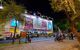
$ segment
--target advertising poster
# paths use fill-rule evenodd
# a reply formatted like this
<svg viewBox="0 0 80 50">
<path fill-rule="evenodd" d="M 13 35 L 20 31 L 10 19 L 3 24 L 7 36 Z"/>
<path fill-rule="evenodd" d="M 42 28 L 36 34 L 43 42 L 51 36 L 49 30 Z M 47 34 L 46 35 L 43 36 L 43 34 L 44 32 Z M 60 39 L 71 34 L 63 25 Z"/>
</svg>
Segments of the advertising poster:
<svg viewBox="0 0 80 50">
<path fill-rule="evenodd" d="M 47 26 L 48 31 L 49 30 L 53 30 L 53 26 L 52 21 L 48 21 Z"/>
<path fill-rule="evenodd" d="M 14 19 L 13 18 L 10 22 L 10 26 L 15 27 L 16 25 L 16 20 Z"/>
<path fill-rule="evenodd" d="M 42 28 L 46 30 L 47 28 L 47 21 L 43 19 L 42 22 Z"/>
<path fill-rule="evenodd" d="M 32 29 L 33 27 L 33 19 L 27 17 L 26 19 L 25 28 L 28 29 Z"/>
<path fill-rule="evenodd" d="M 36 17 L 33 21 L 33 28 L 36 29 L 41 29 L 41 24 L 42 20 L 39 16 L 37 19 Z"/>
<path fill-rule="evenodd" d="M 17 28 L 20 24 L 18 20 L 17 22 L 15 19 L 12 19 L 10 22 L 10 26 L 13 27 L 15 27 L 17 24 Z"/>
<path fill-rule="evenodd" d="M 47 20 L 43 19 L 39 17 L 34 19 L 33 20 L 33 27 L 34 29 L 45 30 L 47 29 Z"/>
</svg>

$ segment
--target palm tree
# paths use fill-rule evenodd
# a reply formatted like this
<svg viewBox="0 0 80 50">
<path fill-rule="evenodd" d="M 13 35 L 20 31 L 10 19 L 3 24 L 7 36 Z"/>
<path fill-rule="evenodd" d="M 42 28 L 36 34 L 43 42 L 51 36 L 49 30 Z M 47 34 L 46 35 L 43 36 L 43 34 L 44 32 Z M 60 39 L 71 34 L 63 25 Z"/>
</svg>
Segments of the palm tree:
<svg viewBox="0 0 80 50">
<path fill-rule="evenodd" d="M 7 2 L 4 1 L 4 5 L 3 3 L 4 7 L 4 8 L 5 9 L 1 10 L 0 15 L 1 19 L 5 21 L 1 23 L 4 23 L 8 21 L 11 21 L 9 20 L 15 18 L 16 22 L 17 20 L 20 21 L 22 23 L 24 23 L 24 18 L 22 17 L 21 16 L 22 13 L 24 13 L 24 7 L 21 6 L 16 4 L 13 0 L 7 0 Z M 15 35 L 17 27 L 17 22 L 14 30 L 14 34 L 13 38 L 16 38 L 15 37 Z M 14 39 L 13 39 L 13 43 L 14 43 Z M 7 19 L 8 19 L 8 20 L 7 21 Z"/>
</svg>

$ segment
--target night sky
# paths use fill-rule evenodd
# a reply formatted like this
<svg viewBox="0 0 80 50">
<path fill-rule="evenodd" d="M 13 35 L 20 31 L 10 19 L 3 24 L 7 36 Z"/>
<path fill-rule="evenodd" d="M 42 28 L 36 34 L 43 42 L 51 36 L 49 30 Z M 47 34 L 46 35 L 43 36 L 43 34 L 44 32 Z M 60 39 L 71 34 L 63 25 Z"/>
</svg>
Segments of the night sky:
<svg viewBox="0 0 80 50">
<path fill-rule="evenodd" d="M 57 19 L 61 19 L 65 16 L 66 16 L 63 11 L 56 13 L 55 14 L 51 7 L 49 0 L 15 0 L 18 4 L 23 5 L 25 8 L 26 6 L 26 9 L 33 12 L 37 12 L 37 11 L 41 13 L 43 15 L 45 15 L 53 18 L 59 20 Z"/>
<path fill-rule="evenodd" d="M 25 6 L 27 10 L 29 10 L 33 12 L 37 12 L 38 11 L 43 15 L 52 16 L 53 14 L 53 10 L 52 10 L 48 0 L 16 0 L 17 3 Z"/>
</svg>

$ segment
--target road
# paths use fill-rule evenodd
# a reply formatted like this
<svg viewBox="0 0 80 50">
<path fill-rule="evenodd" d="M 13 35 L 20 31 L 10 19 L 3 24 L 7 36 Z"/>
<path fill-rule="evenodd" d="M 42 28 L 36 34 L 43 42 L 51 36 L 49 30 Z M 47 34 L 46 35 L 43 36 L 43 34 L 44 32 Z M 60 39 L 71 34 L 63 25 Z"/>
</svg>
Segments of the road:
<svg viewBox="0 0 80 50">
<path fill-rule="evenodd" d="M 52 40 L 48 40 L 46 41 L 42 41 L 34 42 L 26 44 L 17 44 L 9 46 L 1 47 L 0 46 L 0 50 L 79 50 L 74 46 L 78 44 L 77 40 L 65 40 L 62 42 L 60 42 Z"/>
<path fill-rule="evenodd" d="M 34 38 L 30 39 L 32 40 L 32 42 L 44 41 L 54 40 L 54 37 L 46 37 L 48 38 L 44 37 L 40 37 L 38 38 Z M 4 41 L 0 41 L 1 44 L 6 43 L 11 43 L 13 41 L 11 40 L 2 40 Z M 21 38 L 21 42 L 25 42 L 25 38 Z"/>
</svg>

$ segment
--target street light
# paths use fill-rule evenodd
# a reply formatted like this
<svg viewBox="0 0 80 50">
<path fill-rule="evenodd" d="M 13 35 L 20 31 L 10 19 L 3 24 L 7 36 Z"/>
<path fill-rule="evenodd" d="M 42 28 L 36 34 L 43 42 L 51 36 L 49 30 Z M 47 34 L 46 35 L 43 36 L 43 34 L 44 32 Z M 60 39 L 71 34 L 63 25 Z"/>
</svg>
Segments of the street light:
<svg viewBox="0 0 80 50">
<path fill-rule="evenodd" d="M 0 1 L 0 9 L 3 9 L 2 2 L 1 0 Z"/>
<path fill-rule="evenodd" d="M 36 16 L 36 13 L 33 13 L 34 16 Z"/>
</svg>

